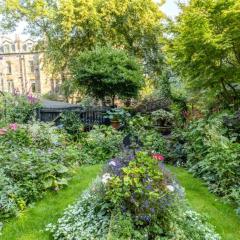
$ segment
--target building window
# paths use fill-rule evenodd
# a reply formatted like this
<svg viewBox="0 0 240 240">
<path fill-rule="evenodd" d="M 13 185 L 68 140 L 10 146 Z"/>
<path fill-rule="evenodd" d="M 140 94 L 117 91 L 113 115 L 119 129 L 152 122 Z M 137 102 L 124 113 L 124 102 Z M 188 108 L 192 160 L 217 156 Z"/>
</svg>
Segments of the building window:
<svg viewBox="0 0 240 240">
<path fill-rule="evenodd" d="M 2 73 L 0 73 L 0 77 L 1 85 L 1 90 L 4 91 L 4 85 Z"/>
<path fill-rule="evenodd" d="M 32 51 L 33 44 L 32 43 L 28 43 L 28 51 Z"/>
<path fill-rule="evenodd" d="M 57 79 L 55 87 L 55 93 L 60 93 L 60 83 Z"/>
<path fill-rule="evenodd" d="M 15 46 L 16 45 L 12 44 L 12 52 L 15 52 L 16 48 L 15 50 Z"/>
<path fill-rule="evenodd" d="M 31 85 L 31 89 L 32 93 L 36 93 L 36 82 L 34 81 L 32 81 Z"/>
<path fill-rule="evenodd" d="M 27 51 L 27 47 L 25 43 L 23 46 L 23 50 L 26 51 Z"/>
<path fill-rule="evenodd" d="M 0 47 L 0 53 L 4 53 L 4 51 L 3 47 Z"/>
<path fill-rule="evenodd" d="M 10 51 L 10 47 L 7 43 L 7 45 L 4 45 L 4 53 L 9 53 Z"/>
<path fill-rule="evenodd" d="M 12 66 L 10 61 L 8 61 L 7 64 L 7 74 L 12 74 Z"/>
<path fill-rule="evenodd" d="M 8 80 L 7 84 L 8 88 L 8 92 L 13 92 L 14 88 L 13 85 L 13 81 L 12 80 Z"/>
<path fill-rule="evenodd" d="M 34 62 L 33 61 L 29 61 L 30 71 L 32 73 L 34 73 Z"/>
</svg>

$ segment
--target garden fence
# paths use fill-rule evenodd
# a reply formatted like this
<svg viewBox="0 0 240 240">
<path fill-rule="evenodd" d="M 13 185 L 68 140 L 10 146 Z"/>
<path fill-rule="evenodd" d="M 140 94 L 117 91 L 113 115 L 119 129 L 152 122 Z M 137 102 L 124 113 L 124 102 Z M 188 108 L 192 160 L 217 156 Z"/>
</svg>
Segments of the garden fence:
<svg viewBox="0 0 240 240">
<path fill-rule="evenodd" d="M 58 125 L 60 122 L 61 114 L 65 112 L 70 112 L 68 111 L 74 112 L 78 115 L 80 119 L 85 125 L 90 126 L 94 125 L 95 124 L 101 125 L 106 123 L 106 118 L 103 116 L 105 116 L 107 111 L 111 109 L 108 107 L 93 107 L 83 108 L 78 106 L 76 107 L 56 108 L 43 108 L 39 109 L 37 115 L 37 119 L 44 122 L 54 122 Z"/>
</svg>

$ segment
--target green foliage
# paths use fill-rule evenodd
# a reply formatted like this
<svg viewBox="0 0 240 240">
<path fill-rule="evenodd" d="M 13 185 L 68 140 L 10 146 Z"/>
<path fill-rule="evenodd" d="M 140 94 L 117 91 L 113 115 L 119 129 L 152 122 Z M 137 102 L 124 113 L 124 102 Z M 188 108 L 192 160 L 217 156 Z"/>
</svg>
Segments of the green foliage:
<svg viewBox="0 0 240 240">
<path fill-rule="evenodd" d="M 200 215 L 190 209 L 185 202 L 178 198 L 181 188 L 173 180 L 170 175 L 158 161 L 152 158 L 147 154 L 143 152 L 139 152 L 136 157 L 123 154 L 122 157 L 115 158 L 109 162 L 105 173 L 102 177 L 101 182 L 98 179 L 89 190 L 84 193 L 76 204 L 69 207 L 55 225 L 49 225 L 48 230 L 52 232 L 54 240 L 67 239 L 105 239 L 109 240 L 126 239 L 133 239 L 138 240 L 153 239 L 157 240 L 163 239 L 167 240 L 184 239 L 188 240 L 190 235 L 192 239 L 220 240 L 220 238 L 207 223 L 201 219 Z"/>
<path fill-rule="evenodd" d="M 28 210 L 23 212 L 18 218 L 10 219 L 3 224 L 3 229 L 1 237 L 0 235 L 1 240 L 16 240 L 20 239 L 29 240 L 37 240 L 35 239 L 47 240 L 51 239 L 50 233 L 42 230 L 51 222 L 57 223 L 58 218 L 62 215 L 64 211 L 70 204 L 74 204 L 75 202 L 86 188 L 91 184 L 94 179 L 101 170 L 102 165 L 96 165 L 94 166 L 88 166 L 74 167 L 73 171 L 71 171 L 72 177 L 69 183 L 68 187 L 62 190 L 56 194 L 56 192 L 48 192 L 41 201 L 39 201 L 32 206 Z"/>
<path fill-rule="evenodd" d="M 18 129 L 8 129 L 5 135 L 0 136 L 0 148 L 1 152 L 0 157 L 1 176 L 0 201 L 0 220 L 14 216 L 32 202 L 44 196 L 47 190 L 52 190 L 56 191 L 67 185 L 68 173 L 70 166 L 77 163 L 81 163 L 78 148 L 73 146 L 66 142 L 66 137 L 48 124 L 39 123 L 34 123 L 31 125 L 16 125 Z"/>
<path fill-rule="evenodd" d="M 31 34 L 38 37 L 43 35 L 48 40 L 44 43 L 42 40 L 39 45 L 44 48 L 49 60 L 48 65 L 51 71 L 57 72 L 65 69 L 68 65 L 69 60 L 77 54 L 87 49 L 91 49 L 97 45 L 105 45 L 109 43 L 122 49 L 123 48 L 132 54 L 139 56 L 143 59 L 146 64 L 149 73 L 158 71 L 161 66 L 161 50 L 160 39 L 162 35 L 162 27 L 161 20 L 165 17 L 158 6 L 164 2 L 162 1 L 158 4 L 151 0 L 126 0 L 122 1 L 114 0 L 110 1 L 106 0 L 102 0 L 98 1 L 94 0 L 89 1 L 85 0 L 78 1 L 72 0 L 35 1 L 34 3 L 30 1 L 24 2 L 7 0 L 1 7 L 2 18 L 1 21 L 1 26 L 8 30 L 11 29 L 24 19 L 28 26 L 27 30 Z"/>
<path fill-rule="evenodd" d="M 122 214 L 121 211 L 117 211 L 119 212 L 113 212 L 111 222 L 108 236 L 108 240 L 122 240 L 131 239 L 134 233 L 134 225 L 130 214 Z"/>
<path fill-rule="evenodd" d="M 173 215 L 173 225 L 174 230 L 172 239 L 186 240 L 190 239 L 199 240 L 205 239 L 210 240 L 219 240 L 222 238 L 217 234 L 215 233 L 213 227 L 207 223 L 205 219 L 199 214 L 183 204 L 180 204 L 181 208 L 178 208 L 179 213 Z"/>
<path fill-rule="evenodd" d="M 118 154 L 120 152 L 122 144 L 123 137 L 122 134 L 111 127 L 101 126 L 95 126 L 93 130 L 91 130 L 87 135 L 86 133 L 85 137 L 82 137 L 80 141 L 81 145 L 81 153 L 80 157 L 84 163 L 91 164 L 102 163 Z"/>
<path fill-rule="evenodd" d="M 240 37 L 237 30 L 239 22 L 239 1 L 233 0 L 218 1 L 212 0 L 192 0 L 185 5 L 181 5 L 182 12 L 171 30 L 173 34 L 173 39 L 168 49 L 171 56 L 171 62 L 177 71 L 186 82 L 188 87 L 196 93 L 200 92 L 205 101 L 211 96 L 211 99 L 219 104 L 224 103 L 239 104 L 239 88 L 240 65 L 239 56 L 240 50 L 239 45 L 240 41 Z M 225 108 L 230 106 L 225 104 Z"/>
<path fill-rule="evenodd" d="M 106 236 L 108 231 L 111 215 L 109 209 L 109 205 L 105 202 L 99 189 L 99 184 L 101 184 L 98 179 L 89 190 L 85 191 L 79 200 L 73 205 L 67 208 L 64 213 L 62 218 L 59 219 L 57 225 L 49 224 L 47 230 L 51 231 L 55 240 L 59 239 L 77 239 L 81 240 L 90 239 L 97 239 L 102 240 L 106 239 Z"/>
<path fill-rule="evenodd" d="M 87 93 L 101 99 L 104 99 L 104 97 L 111 97 L 113 100 L 117 96 L 121 98 L 136 97 L 140 88 L 143 83 L 143 76 L 141 71 L 140 66 L 135 58 L 129 55 L 126 51 L 122 50 L 118 50 L 113 48 L 96 48 L 95 50 L 89 51 L 84 52 L 79 54 L 71 63 L 70 68 L 75 80 L 76 86 L 83 86 L 86 90 Z"/>
<path fill-rule="evenodd" d="M 174 117 L 174 115 L 170 112 L 163 109 L 160 109 L 151 113 L 153 120 L 157 124 L 161 126 L 168 126 L 172 124 Z"/>
<path fill-rule="evenodd" d="M 110 120 L 114 121 L 118 121 L 123 122 L 123 123 L 127 121 L 127 118 L 131 117 L 130 116 L 130 114 L 123 109 L 119 108 L 120 109 L 116 108 L 113 108 L 115 109 L 111 109 L 110 111 L 107 111 L 107 116 Z"/>
<path fill-rule="evenodd" d="M 38 110 L 41 106 L 38 99 L 35 98 L 31 96 L 21 96 L 15 95 L 17 96 L 10 95 L 0 96 L 0 120 L 4 120 L 5 123 L 11 122 L 22 123 L 26 123 L 31 120 L 36 114 L 37 108 Z"/>
<path fill-rule="evenodd" d="M 202 215 L 207 217 L 209 223 L 210 223 L 215 227 L 216 231 L 221 235 L 222 239 L 231 240 L 238 239 L 240 232 L 239 226 L 240 222 L 240 218 L 236 214 L 232 205 L 233 204 L 227 204 L 223 202 L 221 197 L 217 197 L 215 194 L 210 193 L 207 187 L 201 179 L 195 177 L 185 169 L 178 167 L 168 166 L 172 173 L 176 176 L 178 180 L 185 189 L 186 193 L 186 197 L 188 201 L 192 208 Z"/>
<path fill-rule="evenodd" d="M 156 223 L 166 227 L 169 223 L 165 217 L 163 222 L 163 215 L 166 215 L 167 206 L 164 200 L 170 193 L 165 184 L 166 177 L 160 169 L 157 160 L 152 158 L 145 153 L 141 152 L 137 154 L 135 159 L 130 162 L 128 166 L 122 169 L 122 175 L 110 178 L 107 184 L 106 198 L 111 202 L 113 206 L 123 206 L 131 215 L 135 225 L 138 226 L 147 226 Z M 150 235 L 155 233 L 149 233 Z"/>
<path fill-rule="evenodd" d="M 174 145 L 179 144 L 179 151 L 182 151 L 182 155 L 183 159 L 180 159 L 181 155 L 175 155 L 178 159 L 180 164 L 186 162 L 186 166 L 197 176 L 201 177 L 207 184 L 210 190 L 227 200 L 238 204 L 240 199 L 239 184 L 240 175 L 238 170 L 240 166 L 239 158 L 240 156 L 240 150 L 239 143 L 234 142 L 235 138 L 231 139 L 226 136 L 227 131 L 223 126 L 222 116 L 213 118 L 212 119 L 193 121 L 185 131 L 181 137 L 180 131 L 177 139 Z"/>
<path fill-rule="evenodd" d="M 158 152 L 164 155 L 166 155 L 166 142 L 162 135 L 158 132 L 152 128 L 153 123 L 151 117 L 150 117 L 146 115 L 145 116 L 141 115 L 136 115 L 136 116 L 130 119 L 129 119 L 127 131 L 134 136 L 137 136 L 142 143 L 143 145 L 143 150 L 150 152 Z"/>
<path fill-rule="evenodd" d="M 70 111 L 66 111 L 68 112 L 64 112 L 61 116 L 61 120 L 60 121 L 63 126 L 63 127 L 66 131 L 73 139 L 78 140 L 81 136 L 82 131 L 83 133 L 84 127 L 82 122 L 81 122 L 79 114 L 75 112 Z"/>
</svg>

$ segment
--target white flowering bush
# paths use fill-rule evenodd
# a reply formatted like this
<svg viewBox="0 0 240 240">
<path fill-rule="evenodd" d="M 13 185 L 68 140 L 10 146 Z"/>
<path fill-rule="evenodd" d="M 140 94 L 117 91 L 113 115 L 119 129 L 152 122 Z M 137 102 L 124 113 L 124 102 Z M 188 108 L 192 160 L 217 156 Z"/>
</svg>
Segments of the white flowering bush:
<svg viewBox="0 0 240 240">
<path fill-rule="evenodd" d="M 47 230 L 53 233 L 54 240 L 87 240 L 85 239 L 94 240 L 102 240 L 106 239 L 109 227 L 111 215 L 109 205 L 102 199 L 100 191 L 98 192 L 101 179 L 98 179 L 89 190 L 85 191 L 77 203 L 67 208 L 63 215 L 63 217 L 59 219 L 56 225 L 50 224 L 47 226 Z"/>
<path fill-rule="evenodd" d="M 170 239 L 173 240 L 220 240 L 221 238 L 214 230 L 212 226 L 209 224 L 207 222 L 201 215 L 194 211 L 190 208 L 184 203 L 182 203 L 178 214 L 174 213 L 173 216 L 173 225 L 172 232 L 174 232 L 174 236 Z"/>
</svg>

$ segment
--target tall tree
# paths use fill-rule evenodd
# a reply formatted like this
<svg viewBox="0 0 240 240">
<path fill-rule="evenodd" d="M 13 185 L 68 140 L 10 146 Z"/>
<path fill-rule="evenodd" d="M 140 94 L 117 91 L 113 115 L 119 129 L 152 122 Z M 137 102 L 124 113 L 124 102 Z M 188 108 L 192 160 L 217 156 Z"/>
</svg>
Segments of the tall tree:
<svg viewBox="0 0 240 240">
<path fill-rule="evenodd" d="M 153 74 L 161 71 L 161 48 L 162 26 L 161 21 L 164 17 L 159 7 L 163 0 L 158 4 L 153 0 L 56 0 L 6 0 L 1 8 L 3 18 L 2 25 L 8 28 L 13 27 L 18 22 L 23 20 L 28 23 L 28 30 L 32 35 L 39 36 L 44 36 L 44 48 L 47 49 L 48 56 L 57 71 L 61 70 L 66 68 L 70 58 L 75 55 L 80 51 L 93 48 L 97 45 L 103 45 L 110 44 L 116 47 L 127 49 L 132 54 L 140 58 L 146 67 L 147 74 Z"/>
<path fill-rule="evenodd" d="M 239 32 L 240 22 L 240 0 L 191 0 L 185 5 L 181 5 L 182 11 L 172 29 L 173 35 L 172 41 L 168 48 L 171 58 L 171 62 L 177 71 L 181 74 L 182 78 L 186 80 L 187 85 L 192 91 L 201 91 L 204 95 L 211 93 L 216 97 L 220 97 L 228 103 L 232 103 L 239 98 L 240 70 L 240 36 Z"/>
</svg>

